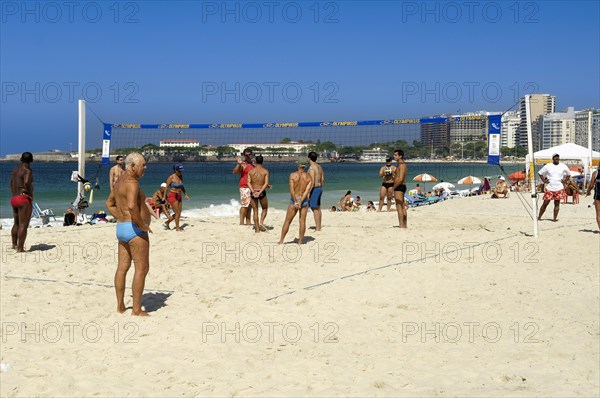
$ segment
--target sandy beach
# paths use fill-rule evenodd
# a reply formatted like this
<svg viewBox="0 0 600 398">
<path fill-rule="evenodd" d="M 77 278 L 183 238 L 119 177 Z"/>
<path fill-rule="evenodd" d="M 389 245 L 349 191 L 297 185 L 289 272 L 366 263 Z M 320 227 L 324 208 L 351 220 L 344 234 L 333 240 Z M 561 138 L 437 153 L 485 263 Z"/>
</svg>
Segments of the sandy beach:
<svg viewBox="0 0 600 398">
<path fill-rule="evenodd" d="M 8 397 L 47 396 L 469 396 L 599 396 L 600 369 L 599 290 L 600 241 L 590 196 L 577 204 L 562 204 L 558 223 L 550 222 L 552 204 L 540 225 L 540 238 L 532 238 L 532 221 L 515 193 L 508 200 L 492 200 L 487 196 L 449 200 L 442 203 L 408 209 L 409 230 L 397 229 L 396 213 L 323 213 L 323 231 L 307 230 L 308 243 L 300 247 L 291 243 L 298 234 L 298 220 L 292 224 L 284 245 L 276 246 L 284 216 L 282 211 L 269 214 L 266 224 L 275 228 L 255 236 L 250 227 L 237 225 L 237 218 L 185 219 L 185 232 L 164 231 L 158 222 L 152 223 L 150 270 L 143 303 L 152 316 L 145 319 L 117 313 L 113 282 L 116 260 L 115 224 L 61 228 L 30 228 L 24 255 L 10 249 L 10 230 L 1 230 L 1 296 L 2 336 L 0 394 Z M 133 266 L 128 275 L 126 303 L 130 307 Z M 310 212 L 307 225 L 315 225 Z"/>
</svg>

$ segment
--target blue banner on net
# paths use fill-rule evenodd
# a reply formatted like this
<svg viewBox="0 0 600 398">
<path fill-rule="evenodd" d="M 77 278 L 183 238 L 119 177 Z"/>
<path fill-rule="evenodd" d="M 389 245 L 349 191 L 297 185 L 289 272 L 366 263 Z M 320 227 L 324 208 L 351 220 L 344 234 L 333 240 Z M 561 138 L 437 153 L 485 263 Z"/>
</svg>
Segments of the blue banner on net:
<svg viewBox="0 0 600 398">
<path fill-rule="evenodd" d="M 110 145 L 112 133 L 112 125 L 105 123 L 103 132 L 102 151 L 102 165 L 110 165 Z"/>
<path fill-rule="evenodd" d="M 500 156 L 501 134 L 501 115 L 488 115 L 488 159 L 487 163 L 489 164 L 500 165 Z"/>
</svg>

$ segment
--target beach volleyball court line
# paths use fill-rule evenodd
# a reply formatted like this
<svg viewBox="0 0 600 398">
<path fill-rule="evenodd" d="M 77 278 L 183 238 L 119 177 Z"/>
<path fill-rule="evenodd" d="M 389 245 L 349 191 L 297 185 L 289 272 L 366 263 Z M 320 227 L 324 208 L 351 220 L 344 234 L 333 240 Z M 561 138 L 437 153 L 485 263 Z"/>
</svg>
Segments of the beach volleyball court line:
<svg viewBox="0 0 600 398">
<path fill-rule="evenodd" d="M 335 278 L 277 295 L 266 299 L 265 301 L 272 301 L 282 297 L 292 295 L 301 290 L 310 290 L 342 280 L 366 274 L 375 271 L 389 268 L 395 266 L 411 264 L 417 262 L 422 262 L 423 258 L 390 264 L 372 268 Z M 70 281 L 51 279 L 37 278 L 22 276 L 2 275 L 2 279 L 13 280 L 18 280 L 35 282 L 58 283 L 62 283 L 74 285 L 93 286 L 114 289 L 114 285 L 110 284 L 105 284 L 97 282 Z M 144 289 L 144 292 L 151 293 L 169 293 L 173 294 L 178 293 L 196 296 L 201 296 L 203 293 L 173 290 L 159 289 Z M 493 242 L 497 242 L 519 236 L 523 233 L 519 233 L 480 243 L 458 250 L 454 250 L 447 253 L 449 254 L 479 246 Z M 582 223 L 567 225 L 561 225 L 548 228 L 542 231 L 549 231 L 562 228 L 584 226 L 593 222 L 591 220 L 587 223 Z M 233 299 L 233 296 L 219 296 L 222 298 L 229 299 Z M 425 256 L 424 259 L 436 257 L 437 255 Z"/>
<path fill-rule="evenodd" d="M 59 280 L 38 278 L 27 277 L 7 275 L 1 276 L 5 279 L 10 279 L 28 281 L 36 282 L 59 283 L 64 283 L 74 285 L 81 285 L 94 286 L 106 288 L 114 289 L 114 285 L 105 284 L 96 282 L 70 281 Z M 170 290 L 160 289 L 144 289 L 144 292 L 149 293 L 170 293 L 172 294 L 179 293 L 197 296 L 201 296 L 201 293 L 193 292 Z M 232 296 L 221 296 L 221 298 L 232 299 Z"/>
<path fill-rule="evenodd" d="M 368 269 L 322 282 L 304 287 L 303 288 L 268 298 L 264 301 L 270 301 L 275 300 L 281 297 L 291 295 L 295 293 L 299 290 L 310 290 L 330 284 L 337 281 L 367 274 L 367 273 L 388 268 L 395 266 L 411 264 L 417 262 L 421 262 L 424 260 L 438 256 L 437 254 L 413 260 L 390 264 Z M 454 253 L 493 242 L 496 242 L 520 236 L 522 233 L 518 233 L 485 242 L 481 242 L 458 250 L 454 250 L 446 253 L 449 254 Z M 543 230 L 547 231 L 567 227 L 586 225 L 584 224 L 574 224 L 572 225 L 563 225 L 550 228 Z"/>
</svg>

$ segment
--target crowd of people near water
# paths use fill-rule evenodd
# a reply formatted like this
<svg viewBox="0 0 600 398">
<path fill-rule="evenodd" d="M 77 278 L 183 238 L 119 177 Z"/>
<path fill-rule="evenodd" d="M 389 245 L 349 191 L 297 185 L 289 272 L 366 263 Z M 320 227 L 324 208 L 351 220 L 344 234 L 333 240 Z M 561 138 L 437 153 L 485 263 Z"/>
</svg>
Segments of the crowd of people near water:
<svg viewBox="0 0 600 398">
<path fill-rule="evenodd" d="M 184 166 L 180 164 L 173 165 L 173 172 L 157 189 L 150 199 L 146 197 L 139 184 L 139 179 L 143 177 L 147 167 L 144 157 L 138 153 L 131 153 L 125 158 L 117 156 L 117 165 L 110 170 L 110 194 L 105 204 L 109 212 L 117 221 L 116 234 L 118 245 L 118 264 L 114 279 L 118 312 L 125 312 L 124 297 L 126 276 L 133 260 L 135 267 L 133 282 L 133 315 L 148 315 L 142 308 L 141 301 L 146 276 L 149 269 L 149 233 L 152 233 L 151 218 L 161 219 L 161 213 L 165 216 L 164 229 L 170 229 L 170 224 L 174 221 L 176 231 L 184 231 L 180 223 L 183 198 L 190 200 L 184 184 Z M 280 235 L 279 244 L 283 244 L 293 220 L 299 213 L 299 226 L 297 244 L 304 243 L 308 210 L 312 209 L 316 233 L 322 229 L 321 201 L 325 184 L 325 174 L 318 162 L 318 153 L 310 152 L 306 160 L 302 159 L 296 163 L 296 170 L 289 174 L 289 190 L 290 198 Z M 390 158 L 386 159 L 386 164 L 379 169 L 379 176 L 382 180 L 378 205 L 370 200 L 365 204 L 360 195 L 353 198 L 350 190 L 332 207 L 331 211 L 353 211 L 359 209 L 382 212 L 384 205 L 389 212 L 394 201 L 400 228 L 407 228 L 407 209 L 415 198 L 424 197 L 420 185 L 407 193 L 406 181 L 407 169 L 403 151 L 398 149 L 394 151 L 395 166 Z M 264 158 L 260 155 L 254 157 L 249 147 L 236 160 L 233 173 L 240 176 L 239 183 L 240 202 L 239 225 L 253 225 L 255 233 L 268 231 L 265 222 L 268 212 L 267 191 L 272 188 L 269 178 L 269 172 L 264 165 Z M 32 215 L 34 195 L 34 179 L 31 167 L 33 156 L 30 152 L 24 152 L 20 158 L 21 164 L 15 167 L 10 178 L 11 206 L 13 210 L 14 222 L 11 230 L 12 248 L 18 252 L 24 252 L 28 226 Z M 569 192 L 573 198 L 573 202 L 582 191 L 581 186 L 570 180 L 570 169 L 560 161 L 559 154 L 554 154 L 551 163 L 545 165 L 538 173 L 542 181 L 543 202 L 537 219 L 541 220 L 550 202 L 554 201 L 553 221 L 557 221 L 561 201 L 565 200 Z M 499 176 L 493 190 L 486 178 L 480 189 L 485 193 L 490 192 L 492 198 L 507 198 L 512 190 L 503 176 Z M 600 230 L 600 173 L 596 169 L 585 190 L 586 197 L 594 189 L 594 202 L 597 223 Z M 65 214 L 65 225 L 73 225 L 75 217 L 71 208 Z M 428 197 L 447 197 L 448 191 L 443 189 Z M 106 214 L 96 214 L 98 220 L 106 221 Z"/>
</svg>

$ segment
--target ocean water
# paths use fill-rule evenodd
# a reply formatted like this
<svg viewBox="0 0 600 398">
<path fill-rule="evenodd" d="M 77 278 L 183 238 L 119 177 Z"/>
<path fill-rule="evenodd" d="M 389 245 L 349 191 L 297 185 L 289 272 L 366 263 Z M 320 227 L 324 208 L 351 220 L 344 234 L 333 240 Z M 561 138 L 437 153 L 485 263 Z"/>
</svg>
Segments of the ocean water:
<svg viewBox="0 0 600 398">
<path fill-rule="evenodd" d="M 184 183 L 191 200 L 183 202 L 184 216 L 211 217 L 234 216 L 238 214 L 239 206 L 238 175 L 232 175 L 234 163 L 184 163 Z M 322 205 L 325 209 L 335 205 L 347 190 L 351 190 L 353 196 L 359 195 L 365 204 L 369 200 L 378 201 L 381 181 L 377 174 L 382 164 L 352 163 L 324 163 L 325 183 Z M 35 200 L 42 209 L 50 208 L 61 218 L 67 207 L 76 199 L 77 185 L 70 181 L 71 172 L 77 169 L 77 163 L 51 163 L 33 162 L 32 167 L 34 178 Z M 456 184 L 460 178 L 470 175 L 479 177 L 490 176 L 494 179 L 502 172 L 498 166 L 478 163 L 408 163 L 407 186 L 409 190 L 417 186 L 412 177 L 422 173 L 428 173 L 441 180 L 455 184 L 457 189 L 466 189 L 470 187 Z M 285 210 L 289 202 L 289 174 L 297 169 L 293 163 L 265 163 L 264 165 L 270 172 L 270 181 L 273 187 L 267 194 L 272 208 Z M 93 201 L 86 213 L 90 214 L 105 209 L 104 203 L 108 195 L 109 167 L 91 163 L 86 165 L 86 178 L 94 183 L 97 176 L 100 189 L 94 191 Z M 12 210 L 9 203 L 10 199 L 9 181 L 13 168 L 19 163 L 3 162 L 0 166 L 0 216 L 4 227 L 12 223 Z M 145 174 L 140 181 L 141 186 L 147 196 L 151 196 L 172 172 L 172 164 L 162 163 L 149 163 Z M 524 169 L 521 164 L 504 165 L 507 174 Z M 435 183 L 419 183 L 426 190 L 430 190 Z"/>
</svg>

